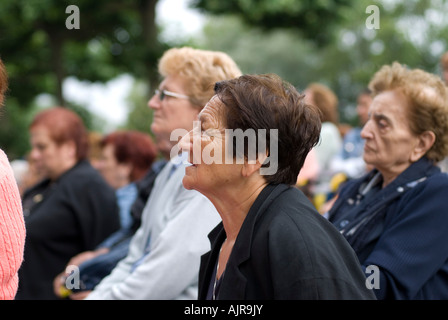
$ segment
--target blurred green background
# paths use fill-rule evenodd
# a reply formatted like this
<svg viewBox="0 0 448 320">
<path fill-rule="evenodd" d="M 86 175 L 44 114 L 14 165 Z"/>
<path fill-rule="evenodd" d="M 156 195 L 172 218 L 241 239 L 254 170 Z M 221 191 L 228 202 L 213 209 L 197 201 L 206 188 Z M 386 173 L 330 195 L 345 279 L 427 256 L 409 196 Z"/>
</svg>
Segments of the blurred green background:
<svg viewBox="0 0 448 320">
<path fill-rule="evenodd" d="M 200 12 L 204 18 L 201 30 L 193 35 L 165 37 L 163 31 L 171 26 L 158 22 L 158 5 L 162 2 L 173 2 L 172 11 L 173 17 L 179 0 L 0 0 L 0 55 L 6 66 L 10 80 L 6 103 L 0 114 L 0 146 L 11 160 L 25 156 L 29 149 L 28 124 L 35 113 L 46 106 L 61 105 L 73 109 L 81 115 L 90 130 L 104 133 L 119 128 L 130 128 L 150 133 L 151 113 L 146 103 L 158 83 L 157 62 L 164 51 L 171 47 L 185 45 L 212 50 L 221 50 L 233 57 L 244 73 L 276 73 L 302 91 L 310 82 L 319 82 L 327 85 L 338 95 L 340 121 L 354 126 L 357 122 L 355 108 L 356 96 L 368 83 L 371 76 L 383 65 L 397 61 L 413 68 L 420 68 L 440 75 L 439 60 L 444 51 L 448 51 L 448 2 L 443 0 L 387 0 L 382 1 L 346 0 L 185 0 L 189 7 Z M 126 111 L 126 118 L 119 124 L 109 124 L 106 116 L 92 112 L 85 105 L 67 97 L 63 87 L 68 79 L 76 79 L 87 85 L 106 83 L 123 75 L 129 76 L 132 82 L 123 107 Z M 70 14 L 65 12 L 68 5 L 77 5 L 80 12 L 80 29 L 67 29 L 65 23 Z M 379 29 L 369 29 L 365 22 L 373 14 L 365 9 L 370 5 L 376 5 L 379 11 Z M 104 105 L 104 115 L 111 111 Z"/>
</svg>

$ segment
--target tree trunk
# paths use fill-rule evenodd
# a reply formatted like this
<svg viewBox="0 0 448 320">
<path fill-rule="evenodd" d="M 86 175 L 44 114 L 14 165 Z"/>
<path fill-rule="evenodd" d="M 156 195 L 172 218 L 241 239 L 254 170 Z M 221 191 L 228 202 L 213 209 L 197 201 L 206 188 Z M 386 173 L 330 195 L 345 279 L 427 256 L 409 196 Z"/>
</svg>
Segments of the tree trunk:
<svg viewBox="0 0 448 320">
<path fill-rule="evenodd" d="M 162 47 L 158 39 L 158 32 L 155 20 L 156 14 L 156 7 L 158 0 L 140 0 L 140 5 L 141 21 L 143 29 L 143 36 L 145 44 L 147 51 L 145 57 L 145 61 L 147 76 L 148 83 L 150 90 L 153 90 L 158 84 L 159 79 L 157 69 L 157 62 L 159 58 L 162 53 Z"/>
<path fill-rule="evenodd" d="M 55 94 L 57 101 L 60 106 L 65 107 L 65 99 L 64 99 L 62 86 L 65 75 L 62 56 L 63 42 L 62 38 L 56 33 L 51 32 L 51 30 L 46 30 L 50 41 L 50 46 L 52 53 L 52 67 L 54 75 L 56 79 L 56 90 Z"/>
</svg>

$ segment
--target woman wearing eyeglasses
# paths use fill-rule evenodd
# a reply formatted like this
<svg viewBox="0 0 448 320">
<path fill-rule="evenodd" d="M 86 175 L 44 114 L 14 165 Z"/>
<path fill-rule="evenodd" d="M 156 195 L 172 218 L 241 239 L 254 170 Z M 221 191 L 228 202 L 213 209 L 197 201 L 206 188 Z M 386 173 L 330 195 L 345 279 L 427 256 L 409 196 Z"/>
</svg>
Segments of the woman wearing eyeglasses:
<svg viewBox="0 0 448 320">
<path fill-rule="evenodd" d="M 163 79 L 154 95 L 150 100 L 148 104 L 153 111 L 153 121 L 151 127 L 152 131 L 156 137 L 159 150 L 167 156 L 169 156 L 170 151 L 177 141 L 170 141 L 170 136 L 173 131 L 180 128 L 191 128 L 194 121 L 196 121 L 200 110 L 210 98 L 210 92 L 213 92 L 213 83 L 210 82 L 210 75 L 218 79 L 225 79 L 230 76 L 227 74 L 239 75 L 240 71 L 236 64 L 225 54 L 221 52 L 215 52 L 203 53 L 200 59 L 194 59 L 195 65 L 187 67 L 194 56 L 198 55 L 201 52 L 190 48 L 182 48 L 182 49 L 167 51 L 159 64 L 159 72 Z M 203 75 L 197 76 L 192 73 L 193 69 L 196 73 L 202 71 Z M 226 71 L 221 67 L 225 65 L 228 71 Z"/>
<path fill-rule="evenodd" d="M 213 86 L 216 81 L 233 78 L 241 74 L 234 61 L 224 53 L 184 47 L 171 49 L 165 52 L 159 62 L 158 69 L 163 79 L 154 95 L 148 103 L 154 114 L 151 129 L 155 136 L 158 147 L 168 162 L 158 174 L 148 200 L 142 212 L 141 225 L 132 238 L 127 256 L 120 261 L 108 277 L 104 278 L 85 299 L 92 300 L 114 299 L 119 300 L 151 300 L 155 299 L 174 300 L 197 299 L 200 256 L 208 250 L 209 246 L 207 235 L 219 220 L 219 215 L 209 200 L 197 191 L 185 189 L 182 184 L 186 164 L 175 154 L 170 158 L 171 150 L 177 143 L 176 139 L 171 140 L 171 133 L 176 130 L 187 132 L 191 129 L 200 111 L 213 94 Z"/>
</svg>

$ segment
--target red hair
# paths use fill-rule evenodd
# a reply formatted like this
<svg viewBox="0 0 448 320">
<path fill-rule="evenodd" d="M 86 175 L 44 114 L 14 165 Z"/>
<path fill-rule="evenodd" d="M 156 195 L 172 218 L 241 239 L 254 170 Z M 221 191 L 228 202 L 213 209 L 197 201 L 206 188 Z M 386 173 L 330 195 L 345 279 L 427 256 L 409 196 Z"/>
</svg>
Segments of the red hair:
<svg viewBox="0 0 448 320">
<path fill-rule="evenodd" d="M 147 134 L 137 131 L 116 131 L 105 136 L 100 143 L 101 147 L 111 144 L 114 148 L 114 155 L 118 163 L 128 163 L 132 165 L 132 170 L 130 176 L 130 181 L 135 181 L 141 179 L 146 173 L 156 158 L 157 150 L 152 138 Z"/>
<path fill-rule="evenodd" d="M 54 107 L 45 110 L 37 114 L 31 123 L 29 129 L 39 126 L 47 127 L 51 138 L 58 146 L 66 142 L 73 141 L 76 147 L 76 155 L 77 161 L 82 160 L 87 158 L 88 150 L 88 137 L 86 129 L 81 118 L 74 112 L 66 108 L 60 107 Z"/>
</svg>

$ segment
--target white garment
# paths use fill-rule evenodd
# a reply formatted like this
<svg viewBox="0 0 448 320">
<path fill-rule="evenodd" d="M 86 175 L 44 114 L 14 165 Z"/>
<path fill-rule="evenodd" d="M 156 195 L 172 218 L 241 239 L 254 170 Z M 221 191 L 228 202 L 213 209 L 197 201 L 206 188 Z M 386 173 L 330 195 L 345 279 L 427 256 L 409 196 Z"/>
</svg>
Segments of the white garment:
<svg viewBox="0 0 448 320">
<path fill-rule="evenodd" d="M 440 168 L 442 172 L 448 172 L 448 157 L 445 157 L 443 160 L 438 163 L 438 165 Z"/>
<path fill-rule="evenodd" d="M 178 299 L 197 299 L 200 256 L 210 250 L 210 245 L 207 235 L 221 220 L 219 215 L 215 208 L 207 198 L 197 191 L 185 189 L 182 184 L 182 180 L 185 173 L 185 163 L 180 164 L 169 178 L 170 173 L 174 164 L 171 160 L 159 174 L 155 181 L 155 185 L 142 213 L 142 224 L 132 239 L 127 257 L 120 261 L 108 277 L 103 279 L 86 299 L 90 300 L 121 299 L 127 300 Z M 140 264 L 133 271 L 133 265 L 140 260 Z M 145 255 L 149 240 L 149 252 Z"/>
<path fill-rule="evenodd" d="M 322 125 L 319 143 L 314 147 L 319 164 L 320 172 L 316 189 L 317 193 L 324 193 L 328 192 L 329 188 L 329 182 L 331 179 L 333 173 L 330 167 L 331 161 L 333 158 L 339 151 L 342 147 L 342 138 L 338 129 L 336 125 L 330 122 L 323 122 Z"/>
<path fill-rule="evenodd" d="M 319 143 L 314 148 L 316 152 L 317 157 L 321 170 L 328 170 L 331 159 L 337 154 L 342 147 L 342 139 L 339 131 L 336 125 L 330 122 L 323 122 L 322 125 Z"/>
</svg>

